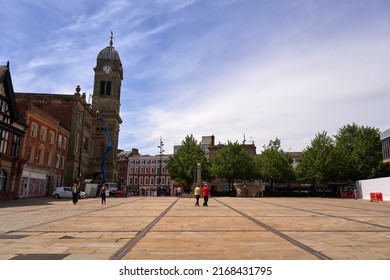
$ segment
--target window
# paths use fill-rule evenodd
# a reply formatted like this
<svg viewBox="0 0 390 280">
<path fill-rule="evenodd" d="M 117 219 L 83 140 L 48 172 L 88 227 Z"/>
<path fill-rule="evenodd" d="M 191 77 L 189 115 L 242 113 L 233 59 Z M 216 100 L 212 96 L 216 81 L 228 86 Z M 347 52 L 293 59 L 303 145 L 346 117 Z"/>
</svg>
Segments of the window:
<svg viewBox="0 0 390 280">
<path fill-rule="evenodd" d="M 387 159 L 390 158 L 390 138 L 386 138 L 382 140 L 382 147 L 383 155 L 383 159 Z"/>
<path fill-rule="evenodd" d="M 140 185 L 143 185 L 143 177 L 140 177 L 139 180 L 140 181 Z"/>
<path fill-rule="evenodd" d="M 38 149 L 37 159 L 37 163 L 40 164 L 42 163 L 42 159 L 43 151 L 41 147 Z"/>
<path fill-rule="evenodd" d="M 40 140 L 42 141 L 46 141 L 46 135 L 47 129 L 45 127 L 41 127 L 40 136 Z"/>
<path fill-rule="evenodd" d="M 63 140 L 62 147 L 65 151 L 66 149 L 67 140 L 66 137 L 63 137 Z"/>
<path fill-rule="evenodd" d="M 60 160 L 60 169 L 64 169 L 65 158 L 63 157 L 61 157 Z"/>
<path fill-rule="evenodd" d="M 27 159 L 30 163 L 32 161 L 33 155 L 33 146 L 30 145 L 28 148 L 28 154 Z"/>
<path fill-rule="evenodd" d="M 154 177 L 151 177 L 150 180 L 150 185 L 154 185 Z"/>
<path fill-rule="evenodd" d="M 33 123 L 32 123 L 30 129 L 30 135 L 31 137 L 36 138 L 37 130 L 37 124 Z"/>
<path fill-rule="evenodd" d="M 49 131 L 48 140 L 49 144 L 53 144 L 54 142 L 54 132 L 53 131 Z"/>
<path fill-rule="evenodd" d="M 58 139 L 57 147 L 60 148 L 62 147 L 62 135 L 60 135 L 59 134 Z"/>
<path fill-rule="evenodd" d="M 5 191 L 7 176 L 7 175 L 6 171 L 2 170 L 0 170 L 0 191 Z"/>
<path fill-rule="evenodd" d="M 8 102 L 5 100 L 0 98 L 0 121 L 3 121 L 5 123 L 10 124 L 10 116 L 8 106 Z"/>
<path fill-rule="evenodd" d="M 60 187 L 61 185 L 61 176 L 59 175 L 55 175 L 54 178 L 54 187 Z"/>
<path fill-rule="evenodd" d="M 110 96 L 111 94 L 111 82 L 109 81 L 101 81 L 100 88 L 100 93 L 101 95 L 105 95 Z"/>
<path fill-rule="evenodd" d="M 13 136 L 12 150 L 11 153 L 12 156 L 17 157 L 19 156 L 20 144 L 20 136 L 15 134 Z"/>
<path fill-rule="evenodd" d="M 4 130 L 1 130 L 0 128 L 0 153 L 5 153 L 7 152 L 8 140 L 8 136 L 9 132 Z"/>
<path fill-rule="evenodd" d="M 148 185 L 149 183 L 149 177 L 145 177 L 145 185 Z"/>
<path fill-rule="evenodd" d="M 60 165 L 60 159 L 61 159 L 60 155 L 57 154 L 56 159 L 56 168 L 59 169 Z"/>
</svg>

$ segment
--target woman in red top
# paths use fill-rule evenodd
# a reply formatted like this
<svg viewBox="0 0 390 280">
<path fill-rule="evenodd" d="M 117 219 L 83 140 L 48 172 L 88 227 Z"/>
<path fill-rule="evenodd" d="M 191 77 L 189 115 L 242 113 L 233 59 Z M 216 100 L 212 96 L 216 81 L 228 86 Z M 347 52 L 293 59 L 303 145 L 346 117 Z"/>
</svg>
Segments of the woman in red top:
<svg viewBox="0 0 390 280">
<path fill-rule="evenodd" d="M 203 188 L 202 189 L 202 195 L 204 200 L 203 207 L 208 207 L 208 203 L 209 189 L 207 184 L 204 184 Z"/>
</svg>

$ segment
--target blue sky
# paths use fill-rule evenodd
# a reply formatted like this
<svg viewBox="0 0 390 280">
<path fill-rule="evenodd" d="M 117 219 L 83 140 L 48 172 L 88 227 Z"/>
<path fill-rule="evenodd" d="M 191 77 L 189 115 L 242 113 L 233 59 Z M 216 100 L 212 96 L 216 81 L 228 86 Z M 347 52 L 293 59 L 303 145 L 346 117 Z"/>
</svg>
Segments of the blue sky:
<svg viewBox="0 0 390 280">
<path fill-rule="evenodd" d="M 377 128 L 382 131 L 390 128 L 389 112 L 390 102 L 390 0 L 333 0 L 319 1 L 293 0 L 192 0 L 128 1 L 124 0 L 12 1 L 0 0 L 0 65 L 10 61 L 14 90 L 18 92 L 61 93 L 73 94 L 77 85 L 91 95 L 97 54 L 109 44 L 110 30 L 114 32 L 114 46 L 120 55 L 124 70 L 124 78 L 122 82 L 121 115 L 123 122 L 121 126 L 119 148 L 127 150 L 138 148 L 142 154 L 158 154 L 159 139 L 163 138 L 166 153 L 173 153 L 173 146 L 178 144 L 191 133 L 199 142 L 202 136 L 215 135 L 216 142 L 243 141 L 244 133 L 248 143 L 253 140 L 259 154 L 269 141 L 279 138 L 285 151 L 299 151 L 307 147 L 318 132 L 326 131 L 332 136 L 344 125 L 354 123 Z"/>
</svg>

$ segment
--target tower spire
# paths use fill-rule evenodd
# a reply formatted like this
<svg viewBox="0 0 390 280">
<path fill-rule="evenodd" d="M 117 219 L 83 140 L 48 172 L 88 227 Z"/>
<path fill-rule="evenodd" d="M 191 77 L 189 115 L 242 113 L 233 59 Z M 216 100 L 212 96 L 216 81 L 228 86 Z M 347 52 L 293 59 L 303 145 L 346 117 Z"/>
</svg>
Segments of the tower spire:
<svg viewBox="0 0 390 280">
<path fill-rule="evenodd" d="M 113 45 L 113 33 L 111 30 L 110 43 L 111 48 Z"/>
</svg>

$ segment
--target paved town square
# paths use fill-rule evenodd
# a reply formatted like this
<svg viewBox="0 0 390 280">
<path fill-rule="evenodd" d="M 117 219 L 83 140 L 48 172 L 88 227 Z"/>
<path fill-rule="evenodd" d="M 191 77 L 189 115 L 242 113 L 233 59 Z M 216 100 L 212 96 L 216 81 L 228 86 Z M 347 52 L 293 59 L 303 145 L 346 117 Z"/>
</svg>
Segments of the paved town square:
<svg viewBox="0 0 390 280">
<path fill-rule="evenodd" d="M 108 197 L 106 205 L 102 205 L 99 198 L 81 199 L 76 206 L 70 200 L 45 198 L 5 201 L 0 204 L 0 260 L 7 260 L 164 260 L 302 260 L 390 260 L 390 202 L 377 203 L 366 200 L 311 198 L 245 198 L 215 197 L 210 199 L 208 207 L 194 207 L 195 199 L 170 197 L 140 197 L 114 198 Z"/>
</svg>

